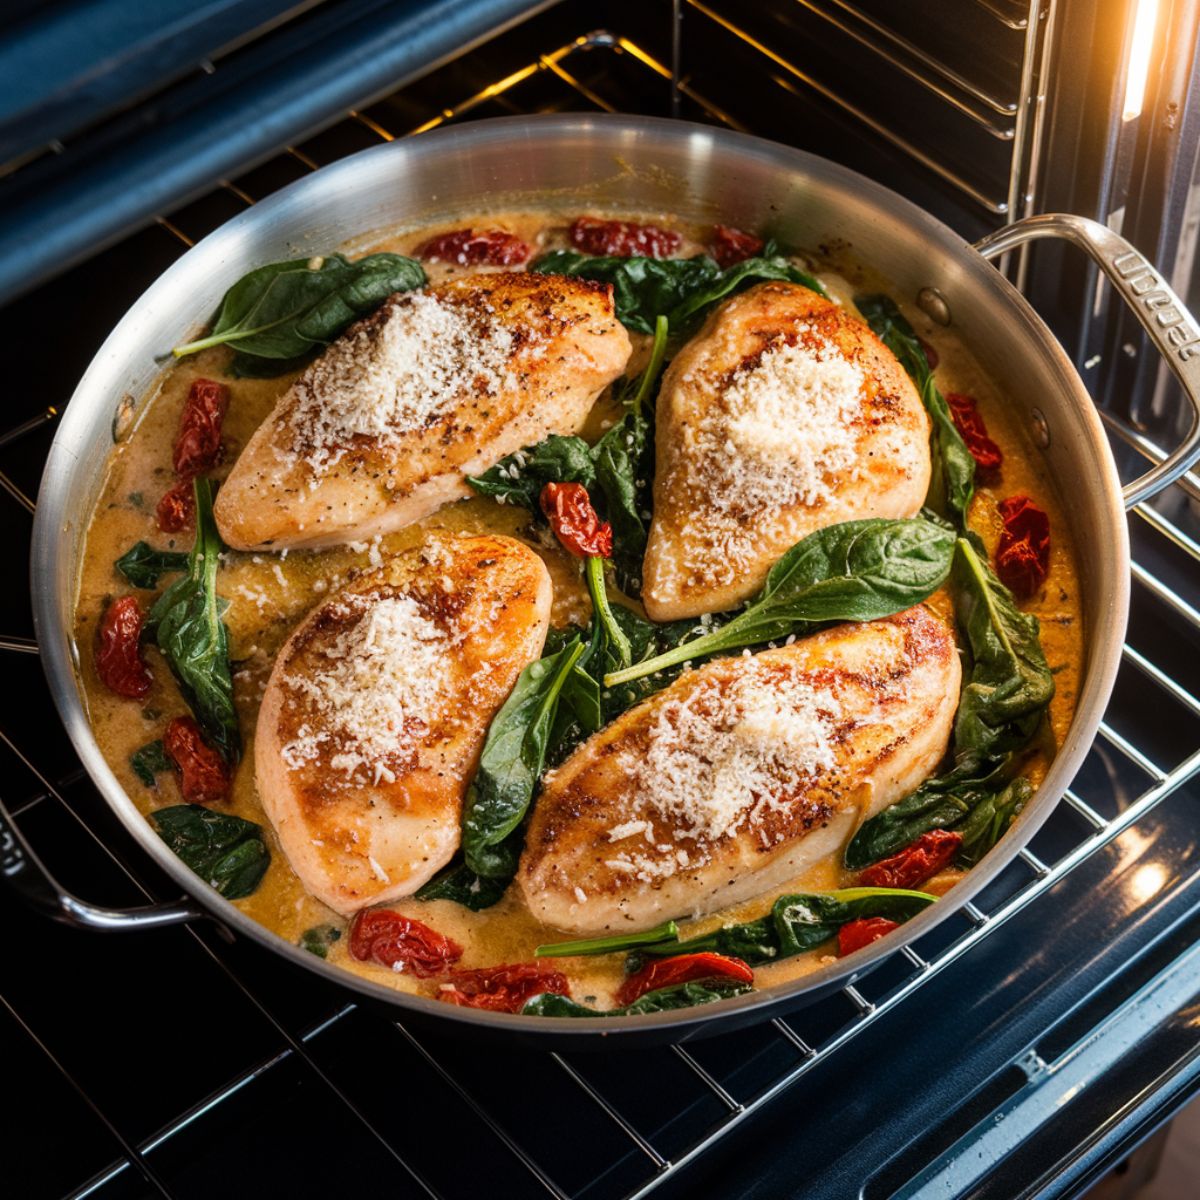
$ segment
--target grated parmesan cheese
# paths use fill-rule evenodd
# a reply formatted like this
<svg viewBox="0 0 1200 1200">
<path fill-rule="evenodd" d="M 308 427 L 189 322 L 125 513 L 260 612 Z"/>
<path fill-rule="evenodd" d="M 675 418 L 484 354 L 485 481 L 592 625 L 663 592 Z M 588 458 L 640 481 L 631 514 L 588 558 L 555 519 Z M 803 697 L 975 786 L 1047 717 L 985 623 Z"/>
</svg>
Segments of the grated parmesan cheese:
<svg viewBox="0 0 1200 1200">
<path fill-rule="evenodd" d="M 284 685 L 315 711 L 315 724 L 301 724 L 294 738 L 282 748 L 282 759 L 293 771 L 318 758 L 326 747 L 335 751 L 327 757 L 331 769 L 344 773 L 347 781 L 395 782 L 395 761 L 411 752 L 413 732 L 425 732 L 439 714 L 443 702 L 443 676 L 451 641 L 438 625 L 426 617 L 412 596 L 349 595 L 332 609 L 334 617 L 358 616 L 319 652 L 319 667 L 284 675 Z"/>
<path fill-rule="evenodd" d="M 665 702 L 657 711 L 646 748 L 629 754 L 626 767 L 635 775 L 642 805 L 667 823 L 675 838 L 710 843 L 730 836 L 743 827 L 757 825 L 770 810 L 784 811 L 816 773 L 834 767 L 834 729 L 841 707 L 829 689 L 813 687 L 806 679 L 776 672 L 768 678 L 766 667 L 754 661 L 723 687 L 720 677 L 710 677 L 685 696 Z M 669 845 L 668 867 L 687 866 L 687 854 L 678 859 Z"/>
<path fill-rule="evenodd" d="M 419 290 L 393 298 L 377 319 L 364 324 L 333 343 L 294 384 L 294 403 L 287 419 L 293 438 L 293 451 L 307 462 L 317 478 L 336 465 L 356 438 L 382 445 L 395 444 L 402 435 L 419 430 L 475 393 L 495 394 L 515 380 L 509 361 L 514 349 L 514 334 L 492 315 Z"/>
<path fill-rule="evenodd" d="M 839 346 L 825 338 L 814 324 L 801 325 L 798 335 L 774 340 L 753 365 L 739 367 L 725 383 L 713 379 L 714 396 L 694 428 L 684 431 L 684 443 L 697 467 L 705 501 L 680 529 L 681 544 L 690 547 L 680 567 L 688 574 L 714 584 L 730 584 L 750 562 L 765 526 L 782 510 L 798 506 L 817 507 L 829 501 L 838 482 L 856 473 L 861 426 L 855 422 L 861 410 L 866 377 L 860 364 L 846 357 Z M 697 366 L 683 380 L 692 382 L 705 372 Z"/>
</svg>

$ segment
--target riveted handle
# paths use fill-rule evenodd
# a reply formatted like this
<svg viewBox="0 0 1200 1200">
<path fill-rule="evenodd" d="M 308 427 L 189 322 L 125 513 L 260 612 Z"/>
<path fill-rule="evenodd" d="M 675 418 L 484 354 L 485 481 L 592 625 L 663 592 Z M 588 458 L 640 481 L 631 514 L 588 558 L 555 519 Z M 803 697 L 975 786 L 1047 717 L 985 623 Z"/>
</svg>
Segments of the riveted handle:
<svg viewBox="0 0 1200 1200">
<path fill-rule="evenodd" d="M 74 927 L 107 932 L 150 929 L 189 921 L 208 915 L 199 906 L 184 898 L 174 902 L 126 909 L 116 909 L 93 905 L 78 898 L 61 886 L 37 856 L 0 801 L 0 875 L 24 902 L 43 915 Z"/>
<path fill-rule="evenodd" d="M 1068 214 L 1045 214 L 1022 219 L 977 242 L 974 249 L 990 260 L 1030 241 L 1045 238 L 1063 239 L 1083 249 L 1107 276 L 1116 291 L 1131 309 L 1177 378 L 1191 407 L 1191 427 L 1185 440 L 1159 464 L 1122 489 L 1126 509 L 1158 493 L 1184 474 L 1200 457 L 1200 328 L 1183 303 L 1148 260 L 1122 237 L 1095 220 Z"/>
</svg>

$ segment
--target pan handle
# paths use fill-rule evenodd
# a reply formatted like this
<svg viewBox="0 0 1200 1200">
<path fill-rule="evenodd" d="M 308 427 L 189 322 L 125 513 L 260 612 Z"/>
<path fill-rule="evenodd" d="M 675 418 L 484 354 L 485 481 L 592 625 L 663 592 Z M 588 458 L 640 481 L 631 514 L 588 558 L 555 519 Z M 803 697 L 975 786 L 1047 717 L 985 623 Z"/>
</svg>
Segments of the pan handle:
<svg viewBox="0 0 1200 1200">
<path fill-rule="evenodd" d="M 1184 474 L 1200 456 L 1200 328 L 1179 298 L 1146 258 L 1123 238 L 1098 221 L 1070 214 L 1042 214 L 1019 220 L 975 243 L 975 250 L 990 260 L 1030 241 L 1045 238 L 1060 238 L 1084 250 L 1108 277 L 1112 285 L 1137 318 L 1177 378 L 1192 408 L 1191 428 L 1183 443 L 1145 474 L 1122 489 L 1126 509 L 1153 496 Z"/>
<path fill-rule="evenodd" d="M 206 916 L 205 911 L 184 897 L 174 902 L 127 909 L 115 909 L 93 905 L 78 898 L 58 884 L 27 842 L 0 800 L 0 874 L 22 900 L 43 915 L 73 927 L 106 932 L 149 929 L 181 923 Z"/>
</svg>

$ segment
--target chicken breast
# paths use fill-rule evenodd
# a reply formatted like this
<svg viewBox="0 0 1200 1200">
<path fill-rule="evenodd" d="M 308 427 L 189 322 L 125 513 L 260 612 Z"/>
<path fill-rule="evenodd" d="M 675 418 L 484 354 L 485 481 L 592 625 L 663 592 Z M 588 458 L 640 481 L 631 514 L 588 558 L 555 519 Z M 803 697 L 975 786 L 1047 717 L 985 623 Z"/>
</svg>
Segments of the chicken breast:
<svg viewBox="0 0 1200 1200">
<path fill-rule="evenodd" d="M 631 349 L 628 335 L 615 317 L 610 285 L 530 273 L 486 273 L 459 278 L 422 291 L 392 295 L 377 312 L 354 325 L 296 380 L 247 444 L 217 496 L 214 515 L 224 541 L 237 549 L 329 546 L 395 531 L 470 493 L 464 477 L 482 473 L 506 455 L 552 434 L 576 434 L 601 391 L 624 371 Z"/>
<path fill-rule="evenodd" d="M 311 894 L 342 915 L 413 892 L 450 860 L 459 843 L 461 808 L 489 724 L 525 666 L 540 655 L 548 624 L 552 584 L 542 559 L 519 542 L 502 536 L 461 537 L 433 532 L 422 546 L 392 559 L 313 611 L 290 637 L 277 658 L 261 704 L 254 747 L 256 779 L 261 801 L 294 870 Z"/>
<path fill-rule="evenodd" d="M 582 744 L 546 781 L 531 821 L 518 876 L 525 901 L 535 918 L 564 931 L 586 935 L 647 929 L 668 918 L 708 913 L 782 886 L 819 860 L 839 853 L 860 822 L 908 793 L 933 772 L 946 751 L 959 694 L 961 671 L 952 632 L 925 607 L 919 606 L 889 619 L 835 627 L 783 648 L 713 661 L 683 676 Z"/>
<path fill-rule="evenodd" d="M 658 402 L 653 517 L 644 561 L 643 599 L 648 615 L 659 622 L 730 609 L 759 591 L 773 562 L 800 539 L 822 527 L 856 518 L 915 516 L 925 499 L 930 479 L 929 420 L 907 372 L 864 322 L 804 286 L 770 281 L 749 289 L 719 307 L 666 371 Z"/>
</svg>

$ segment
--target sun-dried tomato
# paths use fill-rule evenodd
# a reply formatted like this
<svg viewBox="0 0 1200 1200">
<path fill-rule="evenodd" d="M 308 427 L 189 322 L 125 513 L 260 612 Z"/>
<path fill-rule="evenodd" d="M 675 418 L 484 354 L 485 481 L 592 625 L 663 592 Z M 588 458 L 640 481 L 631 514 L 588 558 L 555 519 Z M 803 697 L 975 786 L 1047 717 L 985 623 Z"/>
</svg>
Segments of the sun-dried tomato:
<svg viewBox="0 0 1200 1200">
<path fill-rule="evenodd" d="M 470 970 L 453 971 L 448 976 L 448 983 L 437 992 L 438 999 L 457 1005 L 502 1012 L 517 1013 L 529 999 L 539 994 L 550 993 L 569 997 L 570 990 L 568 978 L 560 972 L 534 962 L 503 965 Z"/>
<path fill-rule="evenodd" d="M 709 952 L 701 952 L 654 960 L 625 979 L 617 994 L 617 1003 L 623 1006 L 630 1004 L 648 992 L 697 980 L 726 979 L 748 984 L 753 983 L 753 971 L 747 963 L 738 958 Z"/>
<path fill-rule="evenodd" d="M 202 378 L 193 381 L 183 409 L 173 455 L 173 466 L 178 479 L 190 481 L 196 476 L 213 468 L 219 462 L 221 449 L 221 427 L 229 404 L 229 389 L 221 383 Z"/>
<path fill-rule="evenodd" d="M 195 502 L 192 480 L 178 482 L 162 496 L 156 508 L 156 515 L 158 526 L 161 532 L 174 533 L 193 527 L 195 510 Z"/>
<path fill-rule="evenodd" d="M 865 947 L 899 927 L 897 922 L 881 917 L 869 917 L 848 922 L 839 929 L 838 937 L 839 955 L 845 956 Z"/>
<path fill-rule="evenodd" d="M 982 477 L 994 476 L 999 470 L 1003 461 L 1002 451 L 989 435 L 984 421 L 978 410 L 977 402 L 972 396 L 949 392 L 945 397 L 955 425 L 977 463 L 977 473 Z"/>
<path fill-rule="evenodd" d="M 192 384 L 183 409 L 173 453 L 173 467 L 178 480 L 161 498 L 156 509 L 158 527 L 162 532 L 175 533 L 192 527 L 194 523 L 194 499 L 192 483 L 195 477 L 210 470 L 220 462 L 222 453 L 221 428 L 229 403 L 229 390 L 225 385 L 206 379 L 197 379 Z"/>
<path fill-rule="evenodd" d="M 613 541 L 611 524 L 601 521 L 591 503 L 586 488 L 580 483 L 552 483 L 545 484 L 540 495 L 540 505 L 560 543 L 571 553 L 581 557 L 611 557 Z"/>
<path fill-rule="evenodd" d="M 351 925 L 349 946 L 352 956 L 359 961 L 371 961 L 397 971 L 411 970 L 414 975 L 422 978 L 440 974 L 461 957 L 463 951 L 459 945 L 421 922 L 387 909 L 367 909 L 359 912 Z"/>
<path fill-rule="evenodd" d="M 712 256 L 722 268 L 727 268 L 746 259 L 757 256 L 764 248 L 763 240 L 736 228 L 718 224 L 713 229 L 711 248 Z"/>
<path fill-rule="evenodd" d="M 192 717 L 175 717 L 168 725 L 162 738 L 164 752 L 176 765 L 180 774 L 180 787 L 184 802 L 204 805 L 223 802 L 228 798 L 231 785 L 231 774 L 228 766 L 221 754 L 204 742 L 199 726 Z"/>
<path fill-rule="evenodd" d="M 932 830 L 921 835 L 897 853 L 874 864 L 861 873 L 860 882 L 863 886 L 914 889 L 929 879 L 944 867 L 955 857 L 963 841 L 961 834 L 947 830 Z"/>
<path fill-rule="evenodd" d="M 95 655 L 95 665 L 101 681 L 113 692 L 126 698 L 141 699 L 148 693 L 152 684 L 152 677 L 146 664 L 141 657 L 139 644 L 143 625 L 143 615 L 138 600 L 130 594 L 112 602 L 105 611 L 100 624 Z"/>
<path fill-rule="evenodd" d="M 588 254 L 620 257 L 643 256 L 655 258 L 668 257 L 679 248 L 682 238 L 678 232 L 651 225 L 615 220 L 607 220 L 584 216 L 576 219 L 569 228 L 569 237 L 572 245 Z"/>
<path fill-rule="evenodd" d="M 998 507 L 1004 525 L 996 555 L 996 571 L 1003 583 L 1019 598 L 1028 598 L 1037 592 L 1049 574 L 1050 528 L 1047 514 L 1024 493 L 1001 500 Z"/>
<path fill-rule="evenodd" d="M 917 340 L 926 358 L 930 372 L 936 370 L 940 362 L 940 357 L 934 347 L 926 340 L 918 336 Z"/>
<path fill-rule="evenodd" d="M 440 261 L 465 265 L 481 265 L 510 266 L 524 263 L 531 255 L 531 247 L 513 234 L 499 230 L 477 231 L 470 228 L 440 235 L 425 242 L 414 252 L 417 257 L 429 261 Z"/>
</svg>

